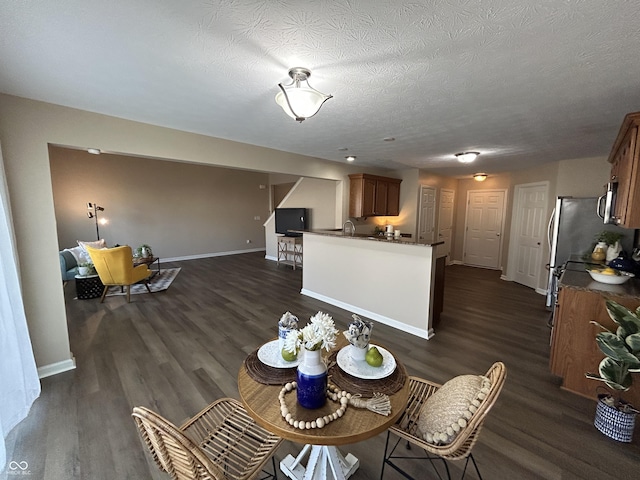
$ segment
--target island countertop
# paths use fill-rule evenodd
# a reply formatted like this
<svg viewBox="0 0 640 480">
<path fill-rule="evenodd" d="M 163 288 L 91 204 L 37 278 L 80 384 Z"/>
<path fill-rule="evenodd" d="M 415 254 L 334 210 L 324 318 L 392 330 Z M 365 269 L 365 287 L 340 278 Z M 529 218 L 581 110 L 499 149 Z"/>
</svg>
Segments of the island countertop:
<svg viewBox="0 0 640 480">
<path fill-rule="evenodd" d="M 640 279 L 636 278 L 632 278 L 623 284 L 619 285 L 613 285 L 595 281 L 591 277 L 586 271 L 582 271 L 566 270 L 560 278 L 559 283 L 560 287 L 572 288 L 578 290 L 595 292 L 605 295 L 613 295 L 621 297 L 635 298 L 640 299 Z"/>
<path fill-rule="evenodd" d="M 413 238 L 401 237 L 397 239 L 392 236 L 367 234 L 366 233 L 344 234 L 342 230 L 328 230 L 318 229 L 316 230 L 306 230 L 292 231 L 295 233 L 309 234 L 343 238 L 349 240 L 362 240 L 380 242 L 392 244 L 414 245 L 420 247 L 432 247 L 443 244 L 445 243 L 442 241 L 425 244 L 421 243 L 417 243 Z"/>
</svg>

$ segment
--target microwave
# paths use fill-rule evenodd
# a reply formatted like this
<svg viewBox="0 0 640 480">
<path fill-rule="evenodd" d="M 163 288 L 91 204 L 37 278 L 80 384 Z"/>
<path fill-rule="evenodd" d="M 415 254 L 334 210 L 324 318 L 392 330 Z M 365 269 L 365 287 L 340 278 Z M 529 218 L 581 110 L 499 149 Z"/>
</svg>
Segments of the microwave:
<svg viewBox="0 0 640 480">
<path fill-rule="evenodd" d="M 598 216 L 603 219 L 603 224 L 619 224 L 621 220 L 614 216 L 615 205 L 617 193 L 618 182 L 609 182 L 606 186 L 606 193 L 598 198 L 597 211 Z"/>
</svg>

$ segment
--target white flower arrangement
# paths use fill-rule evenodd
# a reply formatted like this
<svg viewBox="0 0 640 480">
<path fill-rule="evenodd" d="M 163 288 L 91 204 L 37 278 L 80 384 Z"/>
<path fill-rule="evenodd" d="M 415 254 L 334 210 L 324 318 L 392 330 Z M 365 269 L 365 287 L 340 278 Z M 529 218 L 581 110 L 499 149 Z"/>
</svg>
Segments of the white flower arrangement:
<svg viewBox="0 0 640 480">
<path fill-rule="evenodd" d="M 297 353 L 302 346 L 307 350 L 318 350 L 323 348 L 329 351 L 335 347 L 338 331 L 331 316 L 325 313 L 319 311 L 318 313 L 310 318 L 310 323 L 300 330 L 293 330 L 289 332 L 285 340 L 284 349 L 292 353 Z"/>
</svg>

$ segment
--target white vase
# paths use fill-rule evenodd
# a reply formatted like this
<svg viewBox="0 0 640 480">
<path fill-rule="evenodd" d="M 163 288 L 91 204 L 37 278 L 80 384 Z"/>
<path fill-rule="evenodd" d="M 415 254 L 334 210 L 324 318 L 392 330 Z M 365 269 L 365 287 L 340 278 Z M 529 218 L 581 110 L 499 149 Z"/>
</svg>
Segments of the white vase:
<svg viewBox="0 0 640 480">
<path fill-rule="evenodd" d="M 354 345 L 350 344 L 348 347 L 348 352 L 352 360 L 357 361 L 365 361 L 366 354 L 369 348 L 369 345 L 363 348 L 358 347 Z"/>
<path fill-rule="evenodd" d="M 89 267 L 78 267 L 78 274 L 81 276 L 87 276 L 89 273 Z"/>
<path fill-rule="evenodd" d="M 616 241 L 616 243 L 612 245 L 609 245 L 606 251 L 606 261 L 607 263 L 613 260 L 618 257 L 622 249 L 619 241 Z"/>
</svg>

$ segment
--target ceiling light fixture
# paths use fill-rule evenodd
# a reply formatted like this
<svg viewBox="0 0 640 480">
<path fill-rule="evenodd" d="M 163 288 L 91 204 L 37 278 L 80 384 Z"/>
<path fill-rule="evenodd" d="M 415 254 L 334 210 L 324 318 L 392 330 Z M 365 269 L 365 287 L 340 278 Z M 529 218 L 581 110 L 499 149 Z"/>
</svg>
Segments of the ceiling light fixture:
<svg viewBox="0 0 640 480">
<path fill-rule="evenodd" d="M 91 154 L 97 155 L 101 154 L 101 150 L 96 148 L 89 148 L 88 147 L 87 152 Z"/>
<path fill-rule="evenodd" d="M 464 163 L 468 163 L 473 162 L 480 153 L 478 152 L 461 152 L 463 153 L 459 153 L 455 154 L 459 162 Z"/>
<path fill-rule="evenodd" d="M 289 70 L 288 74 L 292 79 L 292 83 L 284 86 L 280 83 L 278 85 L 281 90 L 275 97 L 276 102 L 282 107 L 286 114 L 300 122 L 315 115 L 319 110 L 325 101 L 333 97 L 330 95 L 326 95 L 313 88 L 309 85 L 308 80 L 311 74 L 310 70 L 302 67 L 294 67 Z"/>
<path fill-rule="evenodd" d="M 473 175 L 474 180 L 480 182 L 482 182 L 486 180 L 487 178 L 487 174 L 483 173 L 477 173 Z"/>
<path fill-rule="evenodd" d="M 357 156 L 346 156 L 345 158 L 348 162 L 352 162 L 355 161 L 356 157 Z"/>
</svg>

